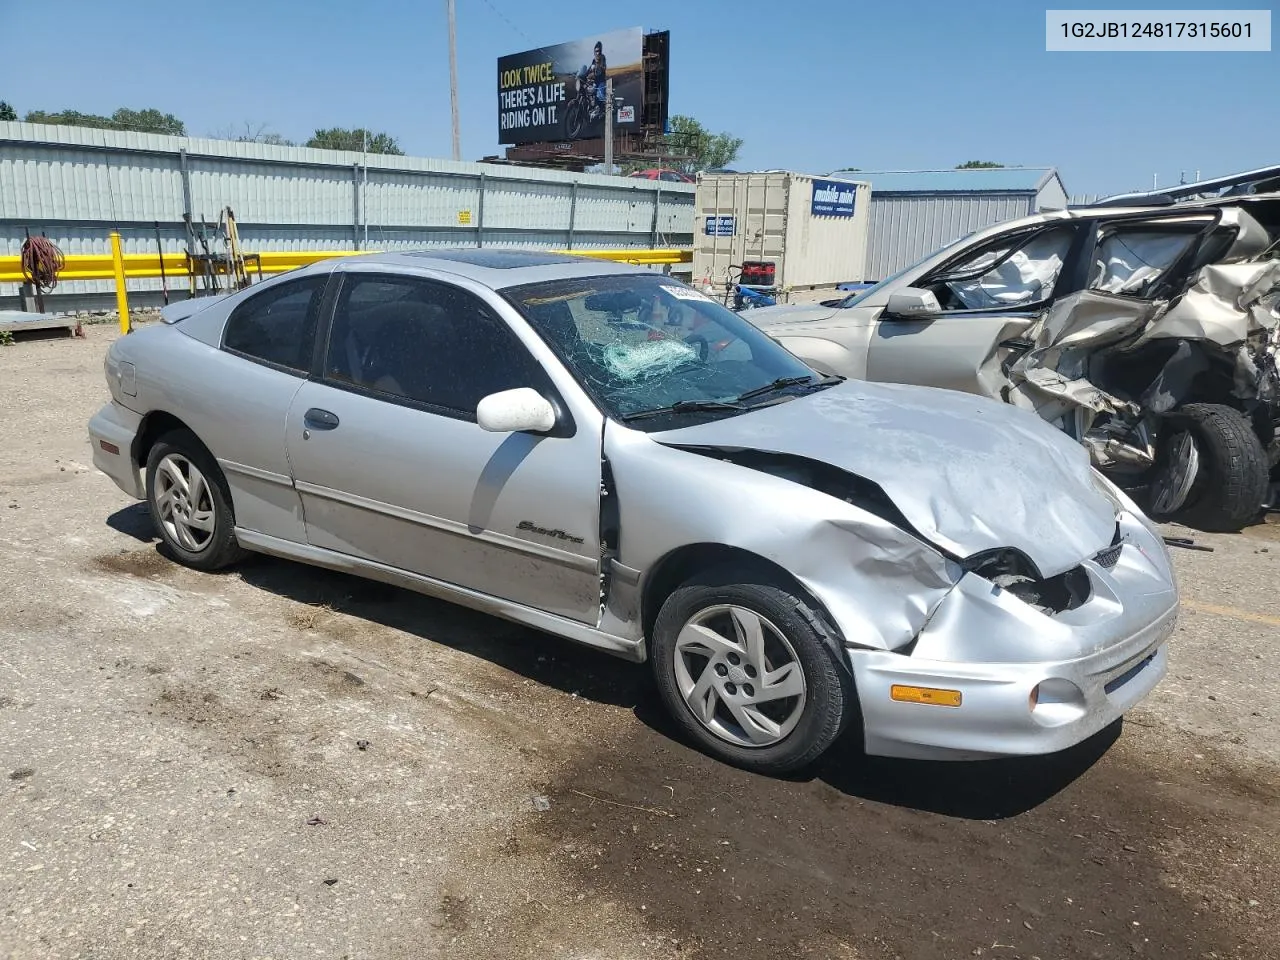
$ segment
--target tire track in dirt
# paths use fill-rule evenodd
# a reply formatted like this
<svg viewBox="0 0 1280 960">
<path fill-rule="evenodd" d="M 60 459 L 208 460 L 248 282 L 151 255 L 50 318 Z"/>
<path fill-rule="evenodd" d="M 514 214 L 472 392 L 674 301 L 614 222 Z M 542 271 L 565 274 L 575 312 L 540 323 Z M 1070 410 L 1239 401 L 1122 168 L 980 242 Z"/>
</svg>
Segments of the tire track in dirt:
<svg viewBox="0 0 1280 960">
<path fill-rule="evenodd" d="M 1205 746 L 1190 755 L 1156 751 L 1154 734 L 1131 730 L 1115 745 L 1116 728 L 1073 750 L 1053 757 L 969 764 L 938 764 L 870 759 L 844 743 L 812 780 L 771 780 L 722 766 L 668 739 L 664 721 L 637 728 L 617 746 L 580 759 L 558 772 L 549 788 L 553 808 L 534 824 L 547 856 L 570 865 L 584 888 L 627 904 L 655 930 L 673 938 L 698 957 L 902 957 L 920 960 L 967 957 L 1111 958 L 1130 956 L 1177 958 L 1276 957 L 1273 863 L 1280 850 L 1280 792 L 1274 771 L 1230 769 Z"/>
</svg>

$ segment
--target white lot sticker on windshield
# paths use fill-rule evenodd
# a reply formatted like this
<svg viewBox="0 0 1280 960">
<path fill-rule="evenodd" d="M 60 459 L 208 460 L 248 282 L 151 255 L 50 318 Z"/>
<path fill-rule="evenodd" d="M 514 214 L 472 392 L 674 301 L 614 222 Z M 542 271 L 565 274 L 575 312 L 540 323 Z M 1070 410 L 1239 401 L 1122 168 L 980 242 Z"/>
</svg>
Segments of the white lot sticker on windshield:
<svg viewBox="0 0 1280 960">
<path fill-rule="evenodd" d="M 691 288 L 680 286 L 681 287 L 673 286 L 661 285 L 660 289 L 678 299 L 711 302 L 715 302 L 704 294 Z"/>
</svg>

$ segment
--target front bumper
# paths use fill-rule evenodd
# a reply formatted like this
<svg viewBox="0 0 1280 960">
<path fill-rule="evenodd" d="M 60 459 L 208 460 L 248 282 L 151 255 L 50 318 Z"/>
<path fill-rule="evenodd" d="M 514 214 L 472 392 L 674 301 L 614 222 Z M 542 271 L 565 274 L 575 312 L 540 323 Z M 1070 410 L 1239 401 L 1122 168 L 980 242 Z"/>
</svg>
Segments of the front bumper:
<svg viewBox="0 0 1280 960">
<path fill-rule="evenodd" d="M 910 654 L 868 649 L 847 650 L 863 714 L 866 751 L 870 754 L 908 758 L 961 760 L 1051 753 L 1068 748 L 1107 727 L 1152 691 L 1167 671 L 1168 641 L 1177 623 L 1178 599 L 1163 549 L 1148 531 L 1128 522 L 1124 549 L 1114 569 L 1087 562 L 1083 565 L 1093 584 L 1093 597 L 1078 609 L 1047 617 L 979 577 L 968 576 L 941 602 Z M 894 685 L 959 691 L 959 706 L 894 700 Z"/>
<path fill-rule="evenodd" d="M 121 490 L 138 500 L 145 499 L 145 491 L 139 468 L 134 464 L 132 453 L 135 440 L 141 425 L 142 416 L 112 401 L 103 407 L 90 419 L 88 427 L 94 465 L 114 481 Z"/>
</svg>

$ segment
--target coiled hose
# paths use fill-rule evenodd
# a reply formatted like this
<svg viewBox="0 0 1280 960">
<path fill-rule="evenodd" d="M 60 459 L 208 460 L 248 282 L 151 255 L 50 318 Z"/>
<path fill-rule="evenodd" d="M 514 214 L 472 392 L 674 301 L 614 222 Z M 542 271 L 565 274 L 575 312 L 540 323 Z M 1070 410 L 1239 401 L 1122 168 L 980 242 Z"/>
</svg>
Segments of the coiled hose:
<svg viewBox="0 0 1280 960">
<path fill-rule="evenodd" d="M 21 259 L 24 278 L 41 294 L 48 293 L 57 285 L 59 272 L 63 269 L 65 262 L 64 256 L 58 247 L 46 237 L 27 237 L 21 249 Z"/>
</svg>

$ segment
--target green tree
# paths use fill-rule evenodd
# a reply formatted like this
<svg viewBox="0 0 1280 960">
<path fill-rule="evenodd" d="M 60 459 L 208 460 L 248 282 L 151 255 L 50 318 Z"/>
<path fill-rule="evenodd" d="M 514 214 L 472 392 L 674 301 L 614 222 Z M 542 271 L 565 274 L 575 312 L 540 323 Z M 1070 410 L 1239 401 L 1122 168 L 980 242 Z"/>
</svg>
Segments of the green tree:
<svg viewBox="0 0 1280 960">
<path fill-rule="evenodd" d="M 110 117 L 82 113 L 72 110 L 53 112 L 37 110 L 29 111 L 24 119 L 28 122 L 136 131 L 183 137 L 186 132 L 184 123 L 172 114 L 165 114 L 153 108 L 138 110 L 119 108 Z"/>
<path fill-rule="evenodd" d="M 404 151 L 400 147 L 395 138 L 384 132 L 374 133 L 362 128 L 348 129 L 340 128 L 316 129 L 314 134 L 303 146 L 315 148 L 395 155 L 403 155 Z"/>
<path fill-rule="evenodd" d="M 971 160 L 958 165 L 956 169 L 989 169 L 1004 168 L 1003 164 L 991 161 Z"/>
<path fill-rule="evenodd" d="M 0 101 L 0 121 L 15 121 L 19 118 L 14 108 L 7 101 Z"/>
<path fill-rule="evenodd" d="M 671 117 L 669 123 L 671 132 L 663 137 L 663 152 L 671 155 L 671 161 L 663 164 L 691 174 L 700 171 L 728 167 L 737 159 L 744 141 L 727 133 L 711 133 L 697 120 L 689 116 L 677 115 Z"/>
</svg>

